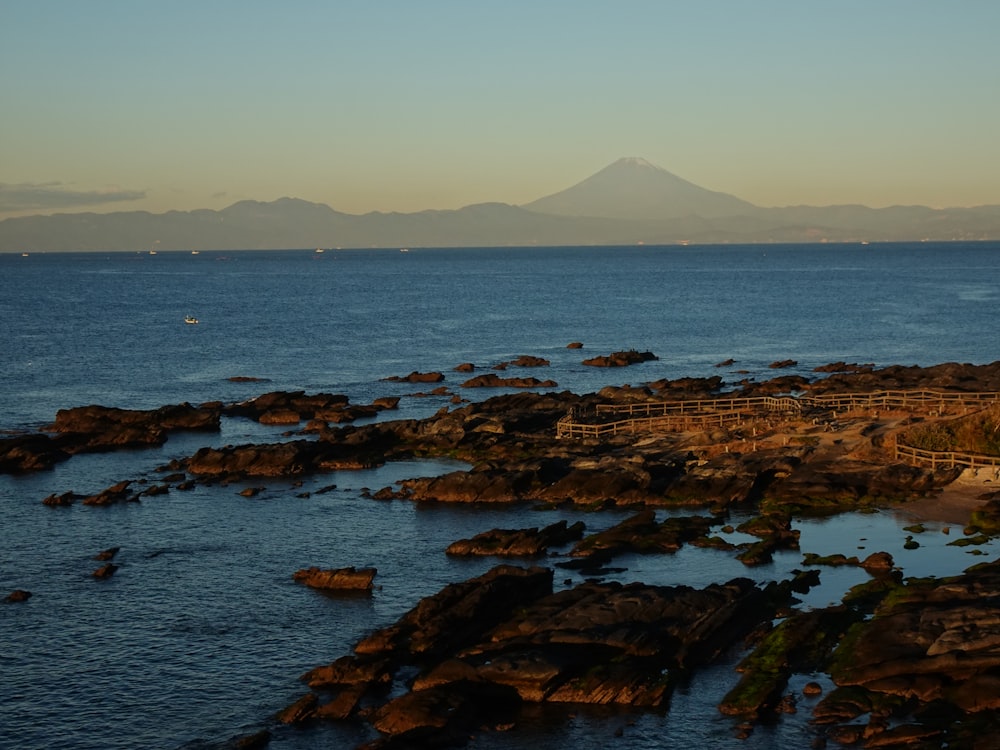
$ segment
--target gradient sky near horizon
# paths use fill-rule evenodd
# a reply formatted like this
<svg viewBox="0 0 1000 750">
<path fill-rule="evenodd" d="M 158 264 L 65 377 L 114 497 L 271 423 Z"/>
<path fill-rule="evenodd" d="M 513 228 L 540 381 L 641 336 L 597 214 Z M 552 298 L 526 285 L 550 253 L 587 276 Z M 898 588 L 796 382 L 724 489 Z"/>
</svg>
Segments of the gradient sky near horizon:
<svg viewBox="0 0 1000 750">
<path fill-rule="evenodd" d="M 962 206 L 1000 203 L 1000 4 L 994 0 L 625 0 L 613 3 L 590 0 L 420 0 L 148 0 L 1 0 L 0 16 L 0 216 L 77 211 L 219 209 L 241 199 L 303 198 L 351 213 L 455 208 L 489 200 L 520 205 L 568 187 L 623 156 L 640 156 L 692 182 L 764 206 L 836 204 Z"/>
</svg>

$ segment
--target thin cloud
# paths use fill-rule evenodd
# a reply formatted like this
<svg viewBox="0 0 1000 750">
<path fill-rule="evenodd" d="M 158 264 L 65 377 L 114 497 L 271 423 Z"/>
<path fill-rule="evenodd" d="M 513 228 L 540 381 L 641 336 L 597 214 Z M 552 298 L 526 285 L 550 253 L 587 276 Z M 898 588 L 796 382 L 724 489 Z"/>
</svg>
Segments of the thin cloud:
<svg viewBox="0 0 1000 750">
<path fill-rule="evenodd" d="M 16 184 L 0 183 L 0 212 L 7 212 L 31 210 L 49 210 L 101 205 L 118 202 L 139 200 L 146 197 L 145 191 L 112 189 L 85 191 L 75 190 L 60 182 L 46 182 L 44 183 L 22 183 Z"/>
</svg>

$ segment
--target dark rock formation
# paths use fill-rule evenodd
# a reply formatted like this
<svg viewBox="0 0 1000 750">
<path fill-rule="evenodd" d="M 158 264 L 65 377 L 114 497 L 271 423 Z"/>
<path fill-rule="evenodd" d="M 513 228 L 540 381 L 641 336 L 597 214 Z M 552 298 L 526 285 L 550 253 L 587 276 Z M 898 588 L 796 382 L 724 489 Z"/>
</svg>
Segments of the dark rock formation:
<svg viewBox="0 0 1000 750">
<path fill-rule="evenodd" d="M 928 367 L 895 365 L 879 369 L 858 368 L 858 372 L 841 372 L 831 374 L 808 385 L 808 390 L 813 393 L 834 393 L 888 390 L 907 390 L 934 389 L 969 392 L 974 391 L 1000 392 L 1000 361 L 989 364 L 975 365 L 964 363 L 944 363 Z"/>
<path fill-rule="evenodd" d="M 48 436 L 41 434 L 27 434 L 0 439 L 0 473 L 17 474 L 50 469 L 57 463 L 68 459 L 71 455 Z"/>
<path fill-rule="evenodd" d="M 440 372 L 422 372 L 414 371 L 406 376 L 392 376 L 382 379 L 389 382 L 427 383 L 435 383 L 443 381 L 446 377 Z"/>
<path fill-rule="evenodd" d="M 7 603 L 22 603 L 27 601 L 31 598 L 32 594 L 30 591 L 20 589 L 16 589 L 6 596 L 4 600 Z"/>
<path fill-rule="evenodd" d="M 349 402 L 348 396 L 340 394 L 319 393 L 308 395 L 303 391 L 276 391 L 263 394 L 248 400 L 225 406 L 222 412 L 228 416 L 238 416 L 260 421 L 263 416 L 269 414 L 284 414 L 286 419 L 291 420 L 291 414 L 299 415 L 296 421 L 307 421 L 325 410 L 345 408 Z"/>
<path fill-rule="evenodd" d="M 815 721 L 824 724 L 841 724 L 870 713 L 867 726 L 861 725 L 870 746 L 891 746 L 901 738 L 889 725 L 907 726 L 906 736 L 951 736 L 948 746 L 975 747 L 979 744 L 964 744 L 983 731 L 996 728 L 996 713 L 1000 706 L 1000 619 L 996 614 L 1000 599 L 1000 560 L 972 567 L 961 575 L 946 578 L 909 579 L 905 585 L 894 584 L 871 619 L 854 624 L 835 652 L 829 671 L 838 688 L 827 695 L 815 710 Z"/>
<path fill-rule="evenodd" d="M 868 364 L 846 363 L 842 361 L 819 366 L 813 368 L 813 372 L 822 373 L 850 373 L 869 372 L 874 369 L 874 364 Z"/>
<path fill-rule="evenodd" d="M 449 586 L 422 601 L 396 623 L 374 633 L 357 644 L 353 653 L 304 676 L 312 688 L 334 694 L 330 717 L 362 716 L 384 735 L 409 747 L 434 742 L 463 742 L 471 732 L 509 722 L 521 703 L 584 703 L 656 708 L 666 705 L 676 676 L 714 658 L 734 640 L 769 618 L 790 593 L 788 583 L 761 588 L 744 578 L 703 588 L 586 583 L 553 594 L 551 570 L 500 566 L 477 578 Z M 289 716 L 319 718 L 325 710 L 305 697 L 288 709 Z M 394 676 L 405 668 L 418 670 L 408 691 L 387 693 Z M 358 714 L 357 705 L 364 694 L 372 707 Z"/>
<path fill-rule="evenodd" d="M 582 536 L 585 526 L 582 521 L 569 526 L 567 521 L 563 520 L 540 529 L 535 528 L 510 530 L 496 529 L 481 533 L 470 539 L 459 540 L 451 544 L 446 550 L 447 554 L 458 556 L 482 556 L 491 555 L 503 557 L 530 557 L 544 555 L 549 547 L 562 545 L 578 539 Z"/>
<path fill-rule="evenodd" d="M 293 580 L 314 588 L 332 591 L 355 591 L 371 592 L 373 585 L 373 580 L 377 572 L 376 568 L 356 568 L 352 566 L 346 568 L 332 569 L 322 569 L 314 567 L 297 571 L 293 574 Z"/>
<path fill-rule="evenodd" d="M 1000 671 L 1000 620 L 995 613 L 1000 600 L 1000 561 L 972 567 L 965 574 L 943 579 L 911 580 L 877 610 L 873 619 L 860 625 L 842 645 L 831 673 L 837 684 L 862 686 L 871 691 L 928 701 L 945 700 L 968 712 L 1000 708 L 1000 692 L 986 686 L 996 684 L 996 676 Z"/>
<path fill-rule="evenodd" d="M 124 480 L 107 488 L 96 494 L 88 496 L 83 499 L 83 504 L 90 506 L 105 506 L 125 502 L 137 502 L 139 498 L 139 494 L 130 490 L 131 480 Z"/>
<path fill-rule="evenodd" d="M 860 613 L 842 605 L 836 607 L 795 613 L 782 621 L 768 633 L 737 668 L 743 675 L 737 686 L 726 695 L 719 707 L 721 713 L 757 720 L 778 711 L 788 680 L 793 672 L 808 673 L 820 670 L 839 639 L 849 626 L 861 619 Z"/>
<path fill-rule="evenodd" d="M 46 429 L 57 434 L 56 444 L 67 453 L 95 452 L 129 448 L 157 446 L 165 442 L 169 432 L 183 430 L 218 431 L 220 427 L 220 411 L 213 407 L 196 407 L 186 403 L 177 405 L 164 406 L 154 410 L 130 410 L 95 405 L 59 410 L 54 423 Z"/>
<path fill-rule="evenodd" d="M 93 571 L 92 576 L 97 579 L 103 579 L 110 578 L 118 569 L 120 567 L 112 563 L 107 563 Z"/>
<path fill-rule="evenodd" d="M 63 493 L 53 493 L 42 500 L 43 504 L 50 507 L 66 507 L 70 506 L 78 499 L 82 497 L 71 491 Z"/>
<path fill-rule="evenodd" d="M 570 554 L 574 557 L 586 557 L 596 554 L 612 556 L 625 552 L 652 553 L 673 553 L 680 549 L 684 543 L 706 535 L 715 521 L 711 518 L 704 516 L 672 517 L 658 522 L 652 509 L 641 512 L 604 531 L 588 536 L 574 547 Z"/>
<path fill-rule="evenodd" d="M 615 352 L 609 355 L 596 357 L 583 360 L 582 364 L 591 366 L 604 367 L 622 367 L 653 360 L 658 360 L 657 356 L 650 352 L 640 352 L 633 350 Z"/>
<path fill-rule="evenodd" d="M 530 355 L 521 355 L 516 359 L 509 362 L 509 365 L 521 367 L 539 367 L 548 366 L 551 364 L 549 360 L 543 358 Z"/>
<path fill-rule="evenodd" d="M 557 387 L 557 382 L 550 380 L 539 380 L 535 378 L 502 378 L 492 373 L 487 373 L 465 381 L 461 385 L 466 388 L 481 387 L 533 388 L 552 388 Z"/>
<path fill-rule="evenodd" d="M 116 555 L 120 551 L 120 547 L 111 547 L 96 554 L 93 559 L 99 561 L 108 561 L 113 560 Z"/>
</svg>

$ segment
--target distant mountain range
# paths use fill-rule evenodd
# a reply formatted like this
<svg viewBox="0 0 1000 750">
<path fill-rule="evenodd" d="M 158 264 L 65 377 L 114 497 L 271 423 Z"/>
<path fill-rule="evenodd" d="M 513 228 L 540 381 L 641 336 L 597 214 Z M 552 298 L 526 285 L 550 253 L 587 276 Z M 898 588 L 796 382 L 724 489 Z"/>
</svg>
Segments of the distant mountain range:
<svg viewBox="0 0 1000 750">
<path fill-rule="evenodd" d="M 370 213 L 359 215 L 338 212 L 326 205 L 286 197 L 272 202 L 241 201 L 221 210 L 172 211 L 160 214 L 138 211 L 38 215 L 0 220 L 0 252 L 51 251 L 201 250 L 398 247 L 608 245 L 703 243 L 830 242 L 933 240 L 1000 240 L 1000 205 L 938 210 L 915 205 L 875 209 L 857 205 L 761 208 L 728 194 L 704 189 L 640 158 L 623 158 L 568 189 L 521 206 L 496 203 L 470 205 L 457 210 L 431 210 L 412 213 Z"/>
</svg>

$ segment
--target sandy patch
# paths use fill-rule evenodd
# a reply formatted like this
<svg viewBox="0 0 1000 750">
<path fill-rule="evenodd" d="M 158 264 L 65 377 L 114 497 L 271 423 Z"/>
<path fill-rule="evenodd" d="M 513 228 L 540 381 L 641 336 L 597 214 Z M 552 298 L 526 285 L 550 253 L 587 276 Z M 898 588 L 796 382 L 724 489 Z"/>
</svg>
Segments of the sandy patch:
<svg viewBox="0 0 1000 750">
<path fill-rule="evenodd" d="M 916 519 L 964 525 L 968 524 L 971 512 L 982 506 L 987 500 L 983 496 L 1000 490 L 1000 479 L 995 476 L 993 471 L 984 469 L 976 470 L 967 469 L 954 481 L 940 490 L 937 495 L 917 499 L 891 508 Z"/>
</svg>

